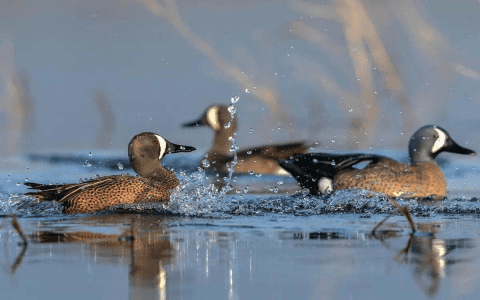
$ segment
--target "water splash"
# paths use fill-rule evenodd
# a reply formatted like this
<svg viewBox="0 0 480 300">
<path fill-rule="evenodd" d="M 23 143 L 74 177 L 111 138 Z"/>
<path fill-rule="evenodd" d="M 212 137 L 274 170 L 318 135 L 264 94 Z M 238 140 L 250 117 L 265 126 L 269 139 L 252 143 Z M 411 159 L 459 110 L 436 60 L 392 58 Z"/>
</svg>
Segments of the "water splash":
<svg viewBox="0 0 480 300">
<path fill-rule="evenodd" d="M 181 184 L 171 193 L 170 203 L 140 203 L 125 205 L 108 210 L 115 213 L 119 210 L 135 213 L 150 213 L 171 214 L 194 217 L 211 218 L 230 218 L 237 215 L 291 214 L 297 216 L 304 216 L 328 214 L 339 214 L 348 213 L 369 215 L 374 214 L 390 214 L 396 211 L 395 206 L 387 198 L 380 195 L 374 195 L 370 192 L 362 190 L 346 191 L 339 191 L 327 196 L 308 196 L 308 190 L 297 192 L 293 195 L 279 194 L 276 185 L 271 188 L 270 194 L 261 195 L 249 193 L 249 186 L 234 190 L 232 185 L 220 188 L 213 183 L 202 168 L 197 171 L 188 175 L 182 172 L 178 175 Z M 396 199 L 401 206 L 407 206 L 412 214 L 416 217 L 432 217 L 445 214 L 480 214 L 480 198 L 459 198 L 440 201 L 407 199 Z M 39 202 L 28 196 L 14 194 L 10 195 L 0 194 L 0 216 L 15 214 L 20 217 L 39 217 L 61 215 L 61 204 L 49 201 Z M 223 178 L 214 178 L 214 180 L 223 180 Z"/>
<path fill-rule="evenodd" d="M 31 197 L 22 195 L 12 194 L 10 195 L 0 194 L 0 216 L 5 216 L 9 215 L 14 214 L 20 217 L 37 217 L 55 215 L 61 214 L 61 204 L 50 201 L 40 202 L 35 200 Z"/>
<path fill-rule="evenodd" d="M 215 184 L 207 181 L 207 177 L 204 169 L 199 168 L 199 170 L 189 175 L 181 172 L 179 177 L 180 185 L 171 193 L 170 202 L 166 210 L 166 212 L 188 216 L 202 216 L 211 215 L 222 210 L 224 196 L 227 192 L 226 188 L 219 189 Z"/>
</svg>

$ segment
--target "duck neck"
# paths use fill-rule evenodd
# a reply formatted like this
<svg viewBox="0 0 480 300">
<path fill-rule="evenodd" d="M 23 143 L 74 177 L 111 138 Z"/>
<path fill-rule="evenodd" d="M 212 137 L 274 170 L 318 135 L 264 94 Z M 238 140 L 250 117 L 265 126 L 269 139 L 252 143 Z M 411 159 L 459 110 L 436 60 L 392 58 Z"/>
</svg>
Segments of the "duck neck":
<svg viewBox="0 0 480 300">
<path fill-rule="evenodd" d="M 148 179 L 156 183 L 160 183 L 169 187 L 174 187 L 178 185 L 178 180 L 173 172 L 164 168 L 160 163 L 160 161 L 148 162 L 144 161 L 143 163 L 141 159 L 135 159 L 131 161 L 132 169 L 139 175 L 144 178 Z"/>
<path fill-rule="evenodd" d="M 161 167 L 160 168 L 156 170 L 152 173 L 147 176 L 143 176 L 151 180 L 155 183 L 165 186 L 170 189 L 175 187 L 178 186 L 179 182 L 176 176 L 172 171 L 164 169 L 165 168 Z"/>
<path fill-rule="evenodd" d="M 424 162 L 431 162 L 435 163 L 435 161 L 431 154 L 430 153 L 426 148 L 422 148 L 420 149 L 412 149 L 409 154 L 410 158 L 410 161 L 412 165 Z"/>
<path fill-rule="evenodd" d="M 229 128 L 222 128 L 215 131 L 214 140 L 212 145 L 208 153 L 208 157 L 223 156 L 230 156 L 230 149 L 232 145 L 231 138 L 234 138 L 234 134 L 236 131 L 236 123 L 234 119 Z"/>
</svg>

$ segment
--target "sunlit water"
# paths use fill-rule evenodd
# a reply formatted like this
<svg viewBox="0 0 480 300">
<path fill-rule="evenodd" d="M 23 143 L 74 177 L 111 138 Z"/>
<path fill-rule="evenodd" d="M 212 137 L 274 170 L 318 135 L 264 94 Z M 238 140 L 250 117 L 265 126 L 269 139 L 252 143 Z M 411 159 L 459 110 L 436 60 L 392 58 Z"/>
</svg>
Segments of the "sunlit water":
<svg viewBox="0 0 480 300">
<path fill-rule="evenodd" d="M 0 281 L 2 299 L 27 298 L 48 299 L 63 298 L 66 292 L 70 298 L 165 299 L 242 299 L 315 298 L 358 299 L 388 297 L 393 299 L 416 298 L 473 298 L 478 291 L 478 243 L 480 200 L 478 159 L 453 157 L 439 160 L 448 179 L 449 197 L 443 201 L 400 200 L 399 204 L 408 206 L 420 231 L 411 237 L 408 222 L 401 216 L 392 217 L 374 236 L 370 233 L 376 224 L 395 210 L 393 205 L 381 195 L 372 198 L 362 191 L 341 191 L 327 197 L 311 197 L 303 193 L 292 178 L 279 176 L 233 175 L 222 189 L 211 184 L 216 178 L 196 169 L 201 156 L 177 155 L 166 156 L 164 165 L 174 168 L 182 184 L 173 194 L 168 206 L 156 203 L 127 205 L 99 213 L 69 216 L 62 215 L 60 205 L 48 202 L 40 203 L 25 195 L 24 181 L 50 183 L 71 182 L 109 174 L 133 173 L 122 153 L 70 153 L 59 155 L 32 155 L 7 159 L 2 162 L 0 214 L 5 218 L 0 222 L 2 250 Z M 20 237 L 11 225 L 10 214 L 15 214 L 29 242 L 27 247 L 22 247 Z M 405 162 L 404 153 L 391 151 L 387 154 Z"/>
</svg>

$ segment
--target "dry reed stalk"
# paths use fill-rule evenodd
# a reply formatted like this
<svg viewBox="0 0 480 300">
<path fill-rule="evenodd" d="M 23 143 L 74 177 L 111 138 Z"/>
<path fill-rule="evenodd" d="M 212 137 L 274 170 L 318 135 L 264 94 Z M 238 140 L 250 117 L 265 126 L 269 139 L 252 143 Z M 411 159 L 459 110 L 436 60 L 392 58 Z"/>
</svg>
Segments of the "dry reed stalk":
<svg viewBox="0 0 480 300">
<path fill-rule="evenodd" d="M 283 124 L 289 124 L 289 118 L 279 104 L 278 100 L 280 96 L 278 91 L 270 86 L 264 85 L 254 80 L 245 72 L 240 68 L 222 57 L 210 43 L 203 39 L 192 31 L 182 18 L 178 8 L 176 0 L 164 0 L 162 4 L 155 0 L 136 0 L 145 6 L 150 11 L 156 15 L 168 21 L 180 35 L 192 45 L 196 50 L 212 60 L 217 68 L 225 74 L 232 80 L 240 84 L 242 89 L 249 89 L 252 94 L 269 106 L 276 119 Z"/>
<path fill-rule="evenodd" d="M 116 123 L 113 108 L 107 96 L 104 92 L 96 92 L 93 99 L 101 118 L 101 126 L 98 132 L 96 142 L 97 146 L 101 148 L 106 148 L 110 146 L 111 139 L 114 132 Z"/>
<path fill-rule="evenodd" d="M 2 109 L 6 111 L 8 118 L 7 126 L 5 127 L 6 139 L 3 143 L 5 152 L 9 153 L 13 153 L 26 148 L 21 144 L 24 139 L 26 145 L 30 145 L 28 134 L 32 127 L 32 120 L 33 116 L 32 109 L 32 104 L 29 87 L 29 80 L 27 74 L 19 71 L 14 63 L 15 59 L 13 44 L 5 41 L 1 47 L 0 64 L 0 71 L 2 76 L 4 88 L 4 93 L 2 103 Z"/>
</svg>

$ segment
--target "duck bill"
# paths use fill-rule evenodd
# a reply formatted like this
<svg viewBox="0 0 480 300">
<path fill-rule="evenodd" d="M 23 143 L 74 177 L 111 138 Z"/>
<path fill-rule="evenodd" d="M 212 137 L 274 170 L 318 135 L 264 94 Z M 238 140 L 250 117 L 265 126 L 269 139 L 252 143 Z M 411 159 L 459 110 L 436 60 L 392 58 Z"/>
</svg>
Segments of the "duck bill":
<svg viewBox="0 0 480 300">
<path fill-rule="evenodd" d="M 204 118 L 194 121 L 182 124 L 182 127 L 195 127 L 204 126 L 206 125 L 203 119 Z"/>
<path fill-rule="evenodd" d="M 451 139 L 450 138 L 446 145 L 443 149 L 443 151 L 460 154 L 468 155 L 472 155 L 472 156 L 476 155 L 476 152 L 472 150 L 465 148 L 457 144 L 456 142 Z"/>
<path fill-rule="evenodd" d="M 195 150 L 196 150 L 196 148 L 191 146 L 179 145 L 169 142 L 168 152 L 166 152 L 170 154 L 172 153 L 187 152 L 191 152 Z"/>
</svg>

